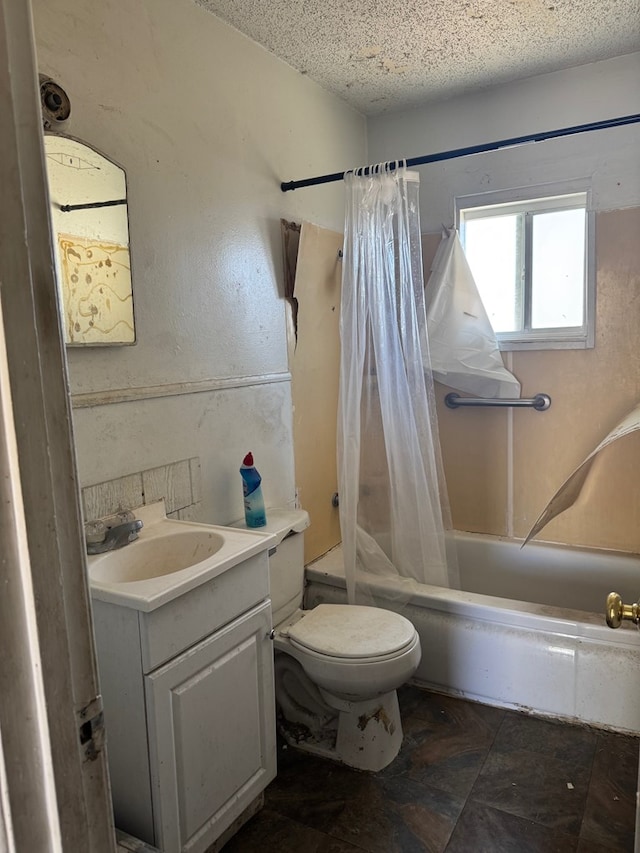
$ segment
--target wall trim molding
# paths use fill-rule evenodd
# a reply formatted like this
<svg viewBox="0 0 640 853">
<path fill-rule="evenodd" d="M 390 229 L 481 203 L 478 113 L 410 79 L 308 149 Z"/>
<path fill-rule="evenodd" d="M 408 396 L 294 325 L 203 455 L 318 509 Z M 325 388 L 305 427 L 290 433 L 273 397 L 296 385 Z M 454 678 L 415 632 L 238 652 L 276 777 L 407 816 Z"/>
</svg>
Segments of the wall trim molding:
<svg viewBox="0 0 640 853">
<path fill-rule="evenodd" d="M 158 385 L 77 393 L 71 395 L 71 401 L 73 409 L 86 408 L 151 399 L 214 391 L 224 391 L 239 388 L 286 382 L 291 382 L 291 372 L 286 372 L 225 378 L 216 378 Z"/>
</svg>

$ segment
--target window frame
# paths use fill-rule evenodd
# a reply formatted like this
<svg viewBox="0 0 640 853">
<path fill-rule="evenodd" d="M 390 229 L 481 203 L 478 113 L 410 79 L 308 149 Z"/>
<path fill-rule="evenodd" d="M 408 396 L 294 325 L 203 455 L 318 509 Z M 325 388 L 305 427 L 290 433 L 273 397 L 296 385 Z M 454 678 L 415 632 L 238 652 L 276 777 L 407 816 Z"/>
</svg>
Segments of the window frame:
<svg viewBox="0 0 640 853">
<path fill-rule="evenodd" d="M 464 221 L 482 217 L 479 209 L 496 208 L 496 215 L 524 213 L 526 235 L 524 264 L 525 270 L 523 297 L 525 304 L 525 318 L 530 320 L 531 292 L 531 248 L 532 214 L 581 207 L 585 207 L 585 256 L 583 322 L 581 327 L 530 328 L 509 332 L 496 332 L 499 348 L 504 351 L 559 349 L 579 349 L 594 348 L 595 341 L 596 276 L 595 269 L 595 214 L 592 209 L 590 181 L 582 180 L 517 188 L 455 197 L 455 221 L 464 247 Z"/>
</svg>

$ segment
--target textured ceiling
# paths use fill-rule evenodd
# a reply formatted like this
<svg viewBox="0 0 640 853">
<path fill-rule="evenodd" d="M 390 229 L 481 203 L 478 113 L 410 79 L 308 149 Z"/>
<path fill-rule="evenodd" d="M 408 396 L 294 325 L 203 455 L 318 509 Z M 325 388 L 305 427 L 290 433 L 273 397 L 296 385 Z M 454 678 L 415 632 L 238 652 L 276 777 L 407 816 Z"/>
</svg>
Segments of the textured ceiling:
<svg viewBox="0 0 640 853">
<path fill-rule="evenodd" d="M 513 80 L 596 61 L 640 50 L 640 0 L 422 0 L 201 0 L 197 2 L 330 91 L 340 96 L 364 114 L 370 115 Z"/>
</svg>

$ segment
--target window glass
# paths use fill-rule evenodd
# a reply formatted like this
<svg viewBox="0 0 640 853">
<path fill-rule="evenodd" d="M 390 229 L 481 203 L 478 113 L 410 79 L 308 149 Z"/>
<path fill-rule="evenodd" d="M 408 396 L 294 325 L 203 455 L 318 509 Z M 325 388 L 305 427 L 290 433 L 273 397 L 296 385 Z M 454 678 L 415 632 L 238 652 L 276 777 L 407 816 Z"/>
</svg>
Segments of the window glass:
<svg viewBox="0 0 640 853">
<path fill-rule="evenodd" d="M 465 230 L 465 253 L 494 331 L 499 332 L 514 331 L 522 327 L 523 316 L 521 252 L 520 247 L 521 217 L 517 214 L 469 220 Z"/>
<path fill-rule="evenodd" d="M 479 292 L 502 349 L 566 347 L 586 347 L 594 345 L 593 317 L 595 302 L 595 277 L 589 260 L 593 255 L 593 216 L 587 213 L 588 192 L 580 192 L 520 200 L 514 191 L 499 191 L 463 199 L 468 205 L 458 204 L 459 225 L 462 244 Z M 491 198 L 497 199 L 495 204 L 486 203 Z"/>
<path fill-rule="evenodd" d="M 532 255 L 532 328 L 550 328 L 577 327 L 583 325 L 584 304 L 585 210 L 580 209 L 533 214 Z"/>
</svg>

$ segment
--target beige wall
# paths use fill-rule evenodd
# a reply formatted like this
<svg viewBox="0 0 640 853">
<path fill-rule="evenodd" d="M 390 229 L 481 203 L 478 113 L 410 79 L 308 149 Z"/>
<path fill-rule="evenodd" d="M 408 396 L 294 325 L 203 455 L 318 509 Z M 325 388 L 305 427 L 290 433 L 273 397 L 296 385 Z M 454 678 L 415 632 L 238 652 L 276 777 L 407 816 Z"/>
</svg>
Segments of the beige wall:
<svg viewBox="0 0 640 853">
<path fill-rule="evenodd" d="M 546 413 L 531 410 L 447 409 L 442 400 L 449 389 L 437 384 L 440 431 L 454 525 L 457 529 L 524 537 L 558 487 L 617 422 L 640 401 L 640 208 L 598 213 L 596 226 L 597 284 L 596 345 L 594 349 L 512 353 L 512 370 L 521 382 L 523 397 L 544 391 L 552 397 L 552 406 Z M 597 461 L 578 503 L 546 527 L 538 539 L 640 552 L 640 434 L 627 437 L 606 450 Z M 424 241 L 426 269 L 440 237 L 429 235 Z"/>
<path fill-rule="evenodd" d="M 340 184 L 282 194 L 279 181 L 328 172 L 366 161 L 365 123 L 363 117 L 190 0 L 33 0 L 39 70 L 66 88 L 73 109 L 63 131 L 96 147 L 124 167 L 127 173 L 133 283 L 137 341 L 134 347 L 68 351 L 79 472 L 83 487 L 195 457 L 201 461 L 202 493 L 198 514 L 203 521 L 225 522 L 242 515 L 242 492 L 238 469 L 245 452 L 252 450 L 261 473 L 267 506 L 293 504 L 295 496 L 290 379 L 288 371 L 279 219 L 310 220 L 334 229 L 343 226 L 343 190 Z"/>
<path fill-rule="evenodd" d="M 294 294 L 297 304 L 296 333 L 291 335 L 290 366 L 292 377 L 293 430 L 296 476 L 299 504 L 309 512 L 312 523 L 305 536 L 305 564 L 322 555 L 341 541 L 339 510 L 332 505 L 332 496 L 337 492 L 336 435 L 340 342 L 339 326 L 342 262 L 337 255 L 343 244 L 342 234 L 303 222 L 301 229 Z"/>
<path fill-rule="evenodd" d="M 578 135 L 419 167 L 422 231 L 431 233 L 454 223 L 456 199 L 488 191 L 548 185 L 580 178 L 590 181 L 590 206 L 597 214 L 598 292 L 596 348 L 590 351 L 512 353 L 513 370 L 523 384 L 523 394 L 546 392 L 554 398 L 549 412 L 446 409 L 442 402 L 446 389 L 438 387 L 441 435 L 455 525 L 463 529 L 518 536 L 525 535 L 557 488 L 593 447 L 640 398 L 640 286 L 639 282 L 640 125 Z M 393 114 L 381 114 L 368 121 L 369 156 L 373 162 L 437 152 L 640 112 L 640 52 L 489 88 Z M 598 462 L 579 503 L 544 529 L 542 536 L 554 540 L 640 551 L 640 450 L 638 437 L 630 437 L 608 450 Z M 427 261 L 439 241 L 438 235 L 425 239 Z"/>
<path fill-rule="evenodd" d="M 640 240 L 640 208 L 598 213 L 596 224 L 597 303 L 596 346 L 590 350 L 527 351 L 505 354 L 522 385 L 522 396 L 543 392 L 552 396 L 552 407 L 545 413 L 527 409 L 447 409 L 443 398 L 450 389 L 436 382 L 439 427 L 454 527 L 461 530 L 523 538 L 560 485 L 615 424 L 640 400 Z M 333 311 L 337 290 L 335 252 L 341 236 L 309 226 L 305 247 L 301 247 L 296 285 L 300 302 L 298 349 L 291 361 L 295 407 L 294 434 L 302 503 L 319 522 L 314 539 L 310 537 L 307 561 L 333 546 L 337 513 L 328 504 L 335 475 L 335 450 L 334 431 L 339 369 L 337 319 Z M 539 539 L 564 543 L 640 552 L 640 436 L 628 436 L 606 450 L 596 462 L 579 501 L 545 528 Z M 423 236 L 425 279 L 441 237 L 438 233 Z"/>
</svg>

